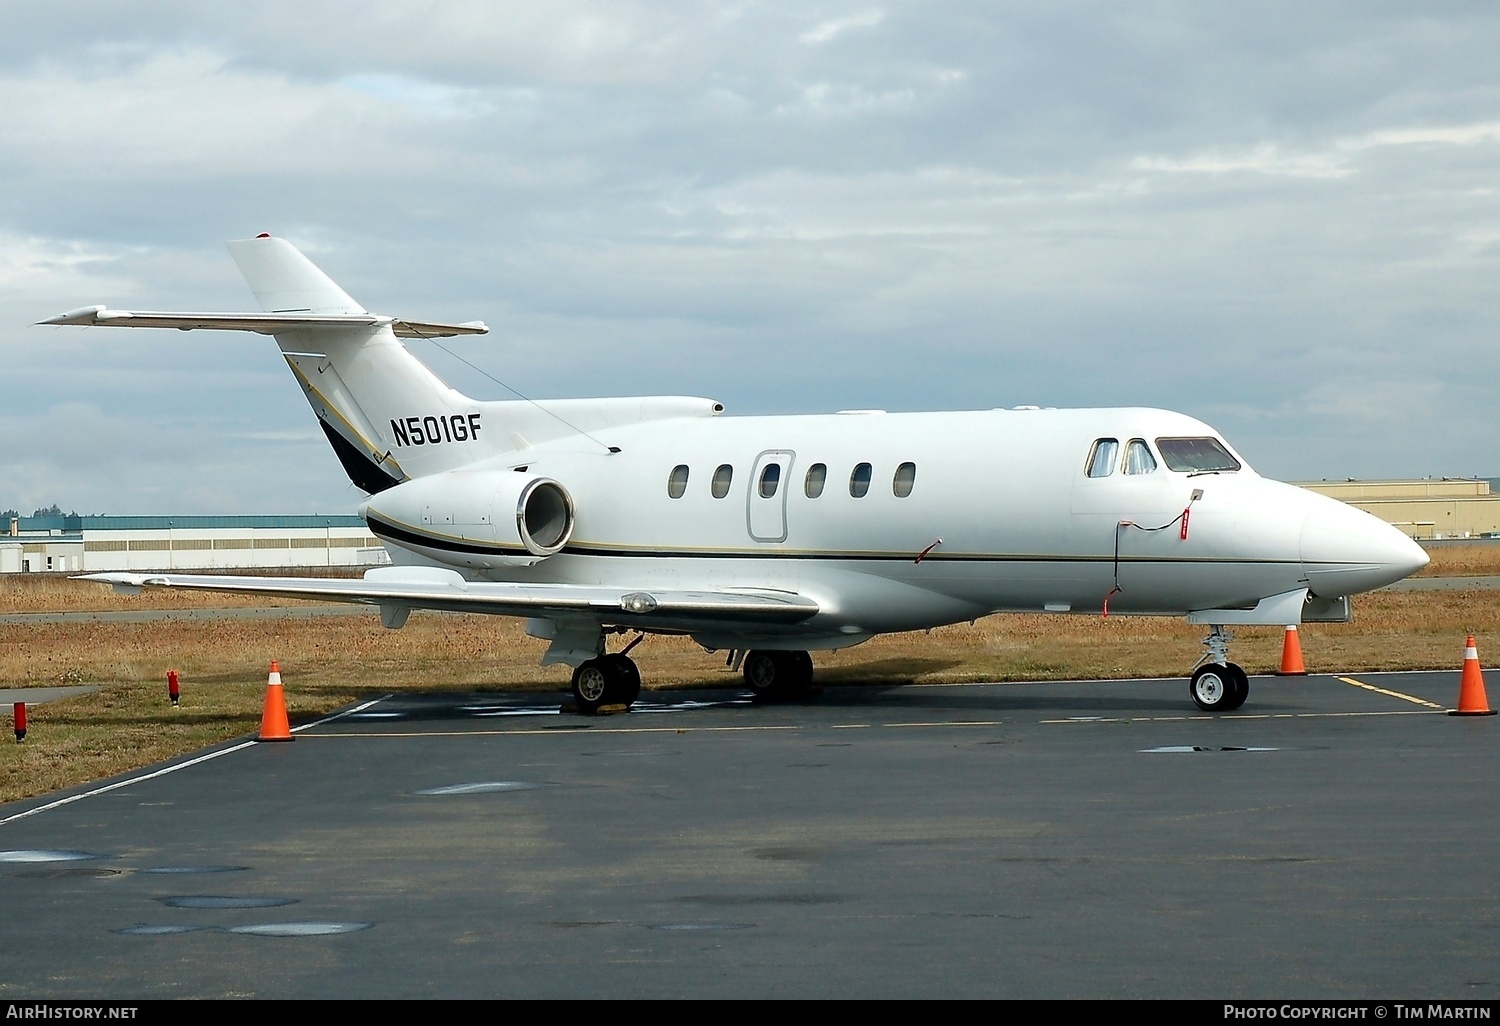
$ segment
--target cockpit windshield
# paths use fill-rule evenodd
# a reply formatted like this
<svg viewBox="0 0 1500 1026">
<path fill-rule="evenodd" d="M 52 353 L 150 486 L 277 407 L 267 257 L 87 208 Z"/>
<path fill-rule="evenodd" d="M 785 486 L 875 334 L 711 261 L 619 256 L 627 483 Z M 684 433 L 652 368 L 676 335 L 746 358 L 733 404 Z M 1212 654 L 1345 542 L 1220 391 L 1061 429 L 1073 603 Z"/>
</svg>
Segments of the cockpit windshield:
<svg viewBox="0 0 1500 1026">
<path fill-rule="evenodd" d="M 1223 444 L 1213 437 L 1181 437 L 1177 438 L 1156 438 L 1156 445 L 1164 461 L 1170 470 L 1185 473 L 1233 472 L 1241 469 L 1241 463 L 1227 451 Z"/>
</svg>

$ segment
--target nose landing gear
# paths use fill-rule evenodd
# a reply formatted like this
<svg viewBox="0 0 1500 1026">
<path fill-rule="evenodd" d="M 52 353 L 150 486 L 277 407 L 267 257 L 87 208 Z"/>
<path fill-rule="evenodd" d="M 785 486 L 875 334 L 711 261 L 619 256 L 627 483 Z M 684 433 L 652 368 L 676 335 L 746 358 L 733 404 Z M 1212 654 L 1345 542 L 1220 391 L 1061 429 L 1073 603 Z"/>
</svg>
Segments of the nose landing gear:
<svg viewBox="0 0 1500 1026">
<path fill-rule="evenodd" d="M 1208 712 L 1228 712 L 1240 708 L 1247 699 L 1249 691 L 1249 676 L 1243 668 L 1228 660 L 1228 645 L 1233 636 L 1221 625 L 1211 625 L 1210 635 L 1202 641 L 1208 650 L 1193 673 L 1190 684 L 1190 694 L 1197 707 Z"/>
</svg>

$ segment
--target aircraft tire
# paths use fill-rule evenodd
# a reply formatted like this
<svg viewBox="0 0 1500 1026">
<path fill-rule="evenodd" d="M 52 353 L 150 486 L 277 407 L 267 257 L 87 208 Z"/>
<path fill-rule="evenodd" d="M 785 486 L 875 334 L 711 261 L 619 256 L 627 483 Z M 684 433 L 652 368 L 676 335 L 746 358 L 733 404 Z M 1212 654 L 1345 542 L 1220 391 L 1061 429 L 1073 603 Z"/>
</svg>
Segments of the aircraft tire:
<svg viewBox="0 0 1500 1026">
<path fill-rule="evenodd" d="M 743 668 L 746 684 L 758 697 L 780 697 L 804 691 L 811 687 L 814 667 L 810 656 L 806 651 L 753 650 L 746 657 Z"/>
<path fill-rule="evenodd" d="M 1248 675 L 1242 667 L 1233 663 L 1226 663 L 1225 668 L 1229 673 L 1233 688 L 1229 703 L 1224 707 L 1225 711 L 1232 711 L 1242 707 L 1248 697 L 1250 685 Z"/>
<path fill-rule="evenodd" d="M 641 679 L 638 667 L 632 659 L 622 654 L 611 654 L 600 657 L 600 662 L 605 664 L 611 678 L 611 692 L 608 697 L 608 703 L 630 706 L 638 698 L 641 688 Z"/>
<path fill-rule="evenodd" d="M 611 689 L 611 679 L 615 675 L 602 659 L 591 659 L 582 663 L 574 670 L 571 685 L 572 696 L 579 711 L 586 714 L 592 714 L 609 701 Z"/>
<path fill-rule="evenodd" d="M 804 690 L 812 686 L 814 671 L 812 659 L 807 651 L 794 651 L 783 653 L 785 666 L 788 673 L 788 686 L 793 689 Z"/>
<path fill-rule="evenodd" d="M 1238 692 L 1233 673 L 1225 665 L 1210 663 L 1198 668 L 1193 674 L 1190 684 L 1190 694 L 1195 704 L 1202 710 L 1208 712 L 1224 712 L 1236 707 L 1231 703 Z M 1248 694 L 1248 681 L 1245 688 Z"/>
<path fill-rule="evenodd" d="M 777 693 L 785 688 L 787 673 L 779 652 L 757 650 L 753 650 L 745 656 L 742 670 L 747 687 L 757 696 L 764 697 Z"/>
</svg>

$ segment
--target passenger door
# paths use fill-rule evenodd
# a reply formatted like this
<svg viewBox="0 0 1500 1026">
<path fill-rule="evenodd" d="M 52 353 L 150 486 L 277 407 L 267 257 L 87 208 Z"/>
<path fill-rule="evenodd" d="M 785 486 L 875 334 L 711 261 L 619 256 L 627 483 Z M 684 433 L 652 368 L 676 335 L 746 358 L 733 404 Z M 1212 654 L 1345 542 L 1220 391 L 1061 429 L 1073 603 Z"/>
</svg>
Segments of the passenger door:
<svg viewBox="0 0 1500 1026">
<path fill-rule="evenodd" d="M 760 542 L 784 542 L 788 535 L 786 512 L 788 485 L 794 453 L 786 450 L 773 450 L 760 453 L 755 462 L 747 491 L 747 525 L 750 538 Z"/>
</svg>

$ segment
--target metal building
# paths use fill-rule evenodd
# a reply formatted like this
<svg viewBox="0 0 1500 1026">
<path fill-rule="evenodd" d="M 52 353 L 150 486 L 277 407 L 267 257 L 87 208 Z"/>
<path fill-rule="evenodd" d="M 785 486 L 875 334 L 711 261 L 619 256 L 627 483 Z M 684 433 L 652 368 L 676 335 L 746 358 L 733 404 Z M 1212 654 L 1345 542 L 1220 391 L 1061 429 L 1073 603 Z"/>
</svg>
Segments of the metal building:
<svg viewBox="0 0 1500 1026">
<path fill-rule="evenodd" d="M 1494 494 L 1492 480 L 1484 478 L 1432 478 L 1412 480 L 1333 481 L 1301 482 L 1300 486 L 1361 508 L 1397 527 L 1414 539 L 1429 540 L 1500 537 L 1500 494 Z"/>
<path fill-rule="evenodd" d="M 353 515 L 238 515 L 234 516 L 80 516 L 12 518 L 0 540 L 0 573 L 277 568 L 374 565 L 389 562 L 386 554 L 360 517 Z"/>
</svg>

